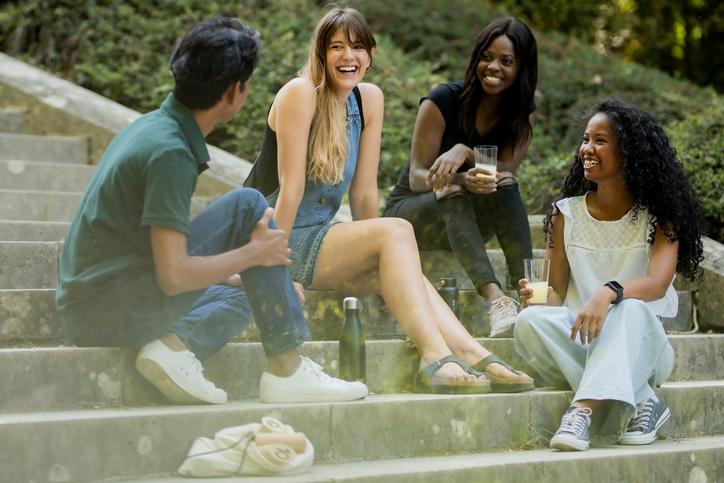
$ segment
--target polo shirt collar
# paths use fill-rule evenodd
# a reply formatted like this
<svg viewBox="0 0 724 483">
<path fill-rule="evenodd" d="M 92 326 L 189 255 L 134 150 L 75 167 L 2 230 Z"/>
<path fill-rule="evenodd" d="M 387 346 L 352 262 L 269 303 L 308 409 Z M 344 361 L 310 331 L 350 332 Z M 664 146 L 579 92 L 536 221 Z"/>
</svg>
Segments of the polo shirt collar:
<svg viewBox="0 0 724 483">
<path fill-rule="evenodd" d="M 199 173 L 208 168 L 207 162 L 211 159 L 205 141 L 204 137 L 190 109 L 189 109 L 174 97 L 173 93 L 170 93 L 161 105 L 161 109 L 178 122 L 187 139 L 192 152 L 199 165 Z"/>
</svg>

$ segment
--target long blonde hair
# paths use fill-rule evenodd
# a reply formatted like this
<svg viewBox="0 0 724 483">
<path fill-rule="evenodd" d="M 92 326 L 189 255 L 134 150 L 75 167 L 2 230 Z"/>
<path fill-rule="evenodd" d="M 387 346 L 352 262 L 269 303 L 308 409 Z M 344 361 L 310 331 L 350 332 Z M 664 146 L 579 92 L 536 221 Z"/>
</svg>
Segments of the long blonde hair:
<svg viewBox="0 0 724 483">
<path fill-rule="evenodd" d="M 326 54 L 331 38 L 339 29 L 343 29 L 348 39 L 362 44 L 369 54 L 371 59 L 376 43 L 367 23 L 361 13 L 350 7 L 341 8 L 335 7 L 322 18 L 315 28 L 310 45 L 308 59 L 300 74 L 310 77 L 317 91 L 315 112 L 310 133 L 308 149 L 310 162 L 308 172 L 310 179 L 329 184 L 338 184 L 342 181 L 344 168 L 347 155 L 346 118 L 344 111 L 340 109 L 339 102 L 327 81 L 326 70 Z"/>
</svg>

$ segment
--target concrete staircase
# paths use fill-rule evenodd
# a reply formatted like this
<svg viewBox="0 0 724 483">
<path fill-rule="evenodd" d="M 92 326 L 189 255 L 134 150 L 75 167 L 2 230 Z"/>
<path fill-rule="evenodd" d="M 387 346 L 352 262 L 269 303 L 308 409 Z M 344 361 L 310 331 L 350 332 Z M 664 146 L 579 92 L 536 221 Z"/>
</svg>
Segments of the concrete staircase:
<svg viewBox="0 0 724 483">
<path fill-rule="evenodd" d="M 724 335 L 695 333 L 669 335 L 678 355 L 674 374 L 660 392 L 674 412 L 663 433 L 665 440 L 643 447 L 607 447 L 576 454 L 556 453 L 544 448 L 570 398 L 570 392 L 540 388 L 531 393 L 470 396 L 441 396 L 410 394 L 409 388 L 418 360 L 389 314 L 381 312 L 379 297 L 364 298 L 369 386 L 374 394 L 360 402 L 329 404 L 260 404 L 256 398 L 265 357 L 252 326 L 207 363 L 207 376 L 228 392 L 232 402 L 223 406 L 170 406 L 134 371 L 134 351 L 110 348 L 75 348 L 65 343 L 54 303 L 59 248 L 77 203 L 94 168 L 88 163 L 86 138 L 73 136 L 53 137 L 24 134 L 22 109 L 0 110 L 0 194 L 0 382 L 0 482 L 145 481 L 181 481 L 174 474 L 195 436 L 209 436 L 224 427 L 258 421 L 264 414 L 274 416 L 306 433 L 315 446 L 316 464 L 309 473 L 281 481 L 336 481 L 463 482 L 604 481 L 609 482 L 722 481 L 724 468 Z M 304 351 L 334 375 L 337 367 L 337 337 L 341 315 L 338 293 L 311 292 L 306 307 L 315 341 L 305 345 Z M 431 279 L 453 275 L 461 282 L 462 322 L 477 336 L 488 334 L 487 306 L 469 287 L 469 281 L 447 253 L 423 253 L 424 269 Z M 690 330 L 698 297 L 707 296 L 697 284 L 680 284 L 681 316 L 664 322 L 670 330 Z M 515 354 L 511 339 L 483 339 L 484 345 L 529 372 L 531 368 Z M 492 247 L 491 256 L 499 276 L 505 276 L 505 263 L 501 251 Z M 531 217 L 537 249 L 541 251 L 540 218 Z M 202 209 L 210 199 L 207 194 L 194 200 L 194 211 Z"/>
</svg>

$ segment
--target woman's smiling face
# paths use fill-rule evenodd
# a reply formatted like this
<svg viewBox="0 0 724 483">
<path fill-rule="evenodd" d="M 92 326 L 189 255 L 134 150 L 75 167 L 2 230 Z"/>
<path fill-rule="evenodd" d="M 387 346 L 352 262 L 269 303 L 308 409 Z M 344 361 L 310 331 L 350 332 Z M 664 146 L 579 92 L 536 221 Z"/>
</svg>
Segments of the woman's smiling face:
<svg viewBox="0 0 724 483">
<path fill-rule="evenodd" d="M 477 76 L 486 94 L 491 95 L 499 95 L 512 85 L 516 78 L 519 70 L 519 64 L 512 41 L 506 35 L 500 35 L 492 41 L 488 47 L 481 53 L 477 68 Z"/>
<path fill-rule="evenodd" d="M 598 112 L 588 122 L 579 150 L 579 157 L 583 166 L 585 178 L 595 183 L 612 178 L 620 178 L 622 174 L 622 167 L 621 156 L 614 131 L 611 125 L 607 114 Z"/>
<path fill-rule="evenodd" d="M 362 43 L 348 38 L 344 30 L 340 28 L 334 34 L 331 38 L 326 53 L 326 73 L 328 81 L 335 90 L 348 91 L 361 82 L 365 74 L 371 63 L 370 55 Z"/>
</svg>

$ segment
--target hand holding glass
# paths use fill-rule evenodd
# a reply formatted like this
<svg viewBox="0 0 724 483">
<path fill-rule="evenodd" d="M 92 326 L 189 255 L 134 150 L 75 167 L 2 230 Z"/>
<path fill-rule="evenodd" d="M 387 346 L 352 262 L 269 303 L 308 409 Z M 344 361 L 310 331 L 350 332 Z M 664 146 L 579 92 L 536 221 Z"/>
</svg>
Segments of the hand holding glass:
<svg viewBox="0 0 724 483">
<path fill-rule="evenodd" d="M 497 170 L 498 147 L 495 145 L 482 145 L 480 146 L 475 146 L 474 149 L 475 167 L 483 169 L 492 174 L 478 173 L 475 175 L 478 177 L 495 177 Z"/>
<path fill-rule="evenodd" d="M 528 301 L 528 305 L 547 305 L 548 282 L 550 262 L 548 259 L 538 258 L 528 258 L 524 260 L 524 271 L 525 277 L 528 281 L 527 287 L 533 290 L 533 295 Z"/>
</svg>

